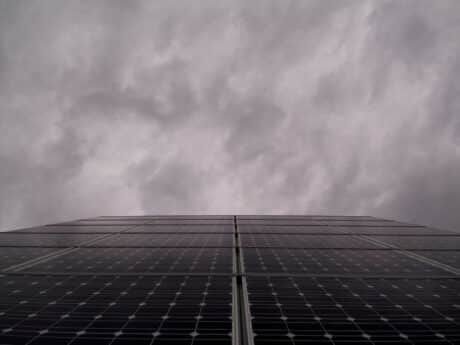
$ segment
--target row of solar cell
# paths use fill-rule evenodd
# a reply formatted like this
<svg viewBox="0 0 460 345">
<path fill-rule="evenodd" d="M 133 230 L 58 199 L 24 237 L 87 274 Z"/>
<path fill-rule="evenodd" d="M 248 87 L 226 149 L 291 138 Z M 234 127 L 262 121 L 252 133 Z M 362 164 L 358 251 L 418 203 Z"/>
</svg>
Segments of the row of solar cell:
<svg viewBox="0 0 460 345">
<path fill-rule="evenodd" d="M 18 269 L 36 273 L 89 272 L 120 273 L 175 273 L 179 272 L 204 273 L 228 273 L 233 271 L 233 253 L 231 248 L 85 248 L 75 249 L 70 251 L 60 250 L 56 248 L 25 248 L 2 248 L 0 256 L 2 262 L 0 266 L 2 270 L 34 260 L 35 262 Z M 247 273 L 283 274 L 336 275 L 396 276 L 413 276 L 450 275 L 450 272 L 392 250 L 297 249 L 267 248 L 244 248 L 244 268 Z M 460 269 L 459 251 L 430 251 L 413 251 L 417 255 Z M 46 257 L 51 254 L 61 254 L 50 258 Z"/>
<path fill-rule="evenodd" d="M 233 236 L 228 234 L 132 234 L 125 233 L 121 234 L 117 234 L 107 238 L 97 241 L 89 246 L 106 247 L 186 247 L 233 247 Z"/>
<path fill-rule="evenodd" d="M 153 224 L 166 225 L 170 224 L 185 225 L 191 224 L 202 225 L 232 225 L 234 220 L 218 219 L 170 219 L 172 220 L 164 219 L 153 219 L 149 220 L 143 219 L 117 220 L 109 220 L 105 221 L 92 219 L 90 220 L 81 220 L 69 222 L 50 224 L 47 226 L 79 226 L 83 225 L 100 226 L 125 225 L 132 225 Z"/>
<path fill-rule="evenodd" d="M 111 235 L 97 234 L 82 234 L 78 233 L 64 234 L 36 234 L 12 232 L 0 233 L 0 246 L 31 247 L 31 246 L 44 247 L 67 247 L 80 245 L 98 240 Z"/>
<path fill-rule="evenodd" d="M 419 344 L 456 344 L 460 342 L 459 322 L 460 314 L 460 281 L 456 279 L 441 280 L 351 279 L 338 278 L 332 279 L 288 277 L 249 277 L 247 281 L 253 331 L 255 344 L 295 344 L 328 342 L 333 344 L 337 343 L 382 344 L 396 343 Z"/>
<path fill-rule="evenodd" d="M 207 233 L 187 234 L 145 234 L 141 233 L 103 234 L 87 234 L 73 233 L 65 234 L 61 233 L 45 234 L 20 233 L 13 232 L 0 234 L 0 246 L 6 246 L 29 247 L 33 246 L 56 247 L 85 246 L 126 247 L 132 246 L 171 247 L 193 246 L 200 247 L 233 247 L 233 236 L 229 234 L 211 234 Z"/>
<path fill-rule="evenodd" d="M 453 250 L 460 250 L 460 236 L 438 237 L 432 236 L 428 237 L 394 236 L 377 236 L 371 237 L 374 240 L 400 248 L 405 249 L 435 249 L 440 250 L 444 249 Z"/>
<path fill-rule="evenodd" d="M 373 243 L 381 243 L 380 247 L 383 245 L 391 245 L 398 248 L 405 249 L 427 249 L 440 250 L 444 249 L 449 250 L 460 250 L 460 236 L 456 235 L 444 236 L 411 236 L 407 235 L 401 236 L 376 236 L 342 235 L 328 236 L 320 235 L 298 234 L 285 235 L 279 234 L 241 234 L 241 242 L 243 247 L 275 247 L 306 248 L 377 248 L 380 246 Z"/>
<path fill-rule="evenodd" d="M 290 248 L 371 248 L 380 248 L 371 242 L 356 237 L 344 235 L 329 236 L 296 234 L 297 235 L 259 234 L 243 234 L 241 237 L 241 243 L 243 247 L 267 247 Z"/>
<path fill-rule="evenodd" d="M 329 220 L 333 221 L 350 220 L 355 220 L 378 221 L 386 221 L 390 222 L 393 220 L 380 219 L 368 216 L 338 216 L 316 215 L 241 215 L 237 216 L 238 221 L 251 220 L 292 220 L 290 219 L 297 220 L 301 219 L 312 220 Z"/>
<path fill-rule="evenodd" d="M 454 235 L 459 234 L 452 231 L 421 227 L 392 227 L 372 226 L 363 227 L 341 226 L 332 227 L 326 226 L 281 226 L 259 225 L 241 225 L 239 228 L 239 233 L 260 233 L 267 234 L 271 233 L 288 234 L 304 233 L 321 234 L 329 234 L 333 235 L 340 234 L 352 234 L 375 235 Z"/>
<path fill-rule="evenodd" d="M 233 273 L 233 250 L 229 248 L 208 248 L 77 248 L 61 255 L 26 266 L 22 271 L 46 273 L 78 272 L 125 273 L 180 273 L 184 272 L 197 273 Z M 300 249 L 266 248 L 243 248 L 243 262 L 246 273 L 282 274 L 355 275 L 372 276 L 376 275 L 385 276 L 411 276 L 450 275 L 451 273 L 393 250 Z M 16 249 L 6 255 L 5 266 L 18 264 L 29 259 L 52 253 L 52 249 L 28 253 L 29 248 L 24 248 L 24 252 Z M 459 252 L 417 251 L 415 253 L 458 268 Z"/>
<path fill-rule="evenodd" d="M 229 248 L 110 248 L 79 248 L 65 254 L 33 265 L 22 269 L 28 272 L 54 273 L 65 272 L 73 272 L 84 273 L 88 272 L 115 273 L 179 273 L 183 272 L 192 273 L 233 273 L 233 250 Z"/>
<path fill-rule="evenodd" d="M 105 226 L 94 226 L 90 225 L 74 226 L 57 225 L 28 228 L 12 231 L 16 233 L 35 233 L 39 234 L 48 233 L 114 233 L 123 232 L 136 233 L 140 232 L 151 233 L 227 233 L 233 233 L 233 226 L 229 225 L 186 225 L 167 224 L 163 225 L 148 225 L 126 226 L 109 225 Z"/>
<path fill-rule="evenodd" d="M 129 277 L 111 276 L 100 277 L 90 276 L 66 276 L 60 277 L 52 276 L 40 278 L 29 276 L 12 277 L 0 276 L 0 344 L 72 344 L 95 343 L 99 344 L 180 343 L 198 344 L 204 341 L 217 344 L 231 344 L 232 320 L 231 278 L 210 276 L 198 277 L 179 276 L 175 277 L 165 276 L 153 277 L 133 276 Z"/>
<path fill-rule="evenodd" d="M 12 266 L 18 265 L 28 261 L 52 254 L 62 250 L 58 248 L 34 247 L 31 248 L 27 247 L 4 247 L 0 249 L 0 269 L 4 270 Z"/>
<path fill-rule="evenodd" d="M 85 219 L 88 220 L 118 220 L 141 219 L 149 219 L 147 220 L 154 219 L 152 220 L 161 219 L 172 220 L 176 219 L 185 220 L 191 219 L 192 220 L 200 219 L 205 220 L 211 220 L 215 219 L 224 220 L 233 220 L 234 216 L 228 215 L 143 215 L 141 216 L 103 216 L 95 218 Z"/>
<path fill-rule="evenodd" d="M 238 221 L 238 226 L 251 225 L 279 226 L 296 226 L 300 225 L 305 226 L 328 226 L 332 227 L 339 226 L 348 226 L 365 227 L 370 226 L 393 227 L 397 226 L 402 227 L 419 227 L 419 225 L 408 224 L 404 223 L 397 222 L 379 221 L 368 221 L 342 220 L 338 221 L 320 220 L 294 219 L 269 219 L 265 220 L 259 219 L 261 220 L 246 220 Z"/>
<path fill-rule="evenodd" d="M 454 275 L 444 270 L 402 254 L 393 250 L 353 250 L 317 249 L 245 248 L 243 252 L 245 272 L 249 273 L 280 274 L 343 275 L 382 276 L 411 276 Z"/>
<path fill-rule="evenodd" d="M 85 246 L 111 246 L 115 247 L 122 246 L 157 246 L 162 247 L 201 246 L 206 247 L 233 246 L 233 235 L 223 233 L 145 233 L 127 232 L 110 234 L 70 233 L 45 233 L 39 234 L 24 232 L 9 232 L 0 234 L 0 246 L 10 246 L 29 247 L 33 246 L 54 247 Z M 460 236 L 456 235 L 446 236 L 411 236 L 407 235 L 401 236 L 372 236 L 366 237 L 347 235 L 337 235 L 333 236 L 306 234 L 255 234 L 245 233 L 240 235 L 242 247 L 275 247 L 310 248 L 378 248 L 372 241 L 379 243 L 394 246 L 398 248 L 411 250 L 423 249 L 444 250 L 460 250 Z"/>
</svg>

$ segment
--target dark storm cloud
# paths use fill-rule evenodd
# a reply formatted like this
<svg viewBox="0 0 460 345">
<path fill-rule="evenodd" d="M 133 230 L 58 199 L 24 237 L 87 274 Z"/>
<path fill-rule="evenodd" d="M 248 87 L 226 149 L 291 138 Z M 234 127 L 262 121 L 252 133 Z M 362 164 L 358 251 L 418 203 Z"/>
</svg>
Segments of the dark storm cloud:
<svg viewBox="0 0 460 345">
<path fill-rule="evenodd" d="M 460 112 L 458 76 L 460 72 L 460 6 L 457 1 L 344 1 L 236 2 L 66 1 L 0 1 L 0 185 L 0 225 L 2 229 L 104 214 L 177 213 L 291 213 L 368 214 L 460 229 L 460 191 L 457 174 L 460 169 Z"/>
</svg>

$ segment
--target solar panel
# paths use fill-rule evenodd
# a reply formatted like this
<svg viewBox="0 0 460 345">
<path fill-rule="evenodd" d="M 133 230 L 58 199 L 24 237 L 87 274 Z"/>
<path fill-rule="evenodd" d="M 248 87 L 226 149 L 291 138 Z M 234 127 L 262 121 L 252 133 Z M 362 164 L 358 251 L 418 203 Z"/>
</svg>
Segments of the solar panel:
<svg viewBox="0 0 460 345">
<path fill-rule="evenodd" d="M 191 224 L 163 224 L 159 225 L 144 225 L 132 227 L 126 232 L 133 233 L 143 233 L 141 232 L 150 233 L 230 233 L 233 237 L 233 225 L 229 225 Z"/>
<path fill-rule="evenodd" d="M 4 247 L 0 249 L 0 269 L 5 269 L 11 266 L 15 265 L 37 258 L 57 252 L 60 249 L 56 248 L 36 247 Z"/>
<path fill-rule="evenodd" d="M 85 248 L 77 249 L 55 258 L 25 268 L 21 271 L 48 273 L 70 272 L 113 273 L 134 273 L 138 274 L 149 273 L 232 273 L 232 248 L 211 248 L 206 248 Z"/>
<path fill-rule="evenodd" d="M 4 246 L 23 247 L 39 246 L 52 247 L 63 247 L 74 246 L 94 241 L 103 237 L 105 235 L 95 234 L 78 234 L 73 233 L 67 234 L 45 234 L 37 236 L 36 234 L 13 232 L 7 232 L 3 233 L 0 233 L 0 247 Z"/>
<path fill-rule="evenodd" d="M 145 345 L 170 344 L 207 345 L 312 344 L 460 344 L 460 236 L 451 231 L 369 217 L 337 216 L 224 216 L 171 216 L 147 215 L 143 216 L 107 216 L 23 229 L 0 234 L 0 344 L 67 344 Z"/>
<path fill-rule="evenodd" d="M 3 314 L 0 320 L 1 338 L 2 343 L 41 344 L 86 344 L 90 343 L 105 344 L 136 344 L 141 341 L 148 343 L 190 344 L 205 341 L 209 343 L 232 344 L 231 300 L 231 278 L 210 276 L 159 276 L 155 277 L 133 276 L 68 276 L 38 277 L 30 276 L 8 277 L 4 276 L 0 278 L 0 307 Z"/>
<path fill-rule="evenodd" d="M 451 344 L 460 342 L 460 330 L 458 326 L 458 320 L 460 316 L 459 297 L 460 284 L 458 280 L 363 279 L 286 277 L 248 277 L 248 290 L 255 344 L 314 343 L 381 344 L 398 343 Z"/>
<path fill-rule="evenodd" d="M 373 239 L 395 246 L 399 248 L 408 249 L 449 249 L 451 250 L 460 249 L 460 236 L 402 236 L 379 236 L 377 237 L 372 237 Z"/>
<path fill-rule="evenodd" d="M 347 234 L 352 230 L 342 227 L 314 226 L 296 225 L 292 226 L 278 225 L 280 226 L 266 225 L 251 225 L 243 224 L 239 226 L 239 231 L 241 234 L 250 233 L 255 233 L 268 234 L 272 233 L 277 234 L 331 234 Z"/>
<path fill-rule="evenodd" d="M 124 233 L 102 239 L 91 244 L 91 246 L 104 247 L 233 247 L 233 235 L 229 234 L 209 234 L 195 233 L 177 234 L 173 233 L 167 234 L 142 234 Z"/>
<path fill-rule="evenodd" d="M 432 235 L 436 236 L 447 235 L 456 235 L 451 231 L 440 230 L 436 229 L 423 227 L 354 227 L 356 228 L 350 227 L 343 230 L 353 234 L 370 235 L 384 235 L 388 236 L 399 235 L 414 235 L 418 236 L 423 235 Z"/>
<path fill-rule="evenodd" d="M 449 274 L 442 270 L 428 264 L 406 256 L 393 250 L 344 250 L 324 249 L 320 250 L 304 249 L 295 249 L 273 248 L 269 249 L 259 248 L 245 248 L 243 252 L 246 272 L 251 273 L 264 273 L 269 274 L 273 273 L 308 274 L 360 275 L 364 276 L 383 275 L 409 276 L 426 275 L 431 276 Z"/>
<path fill-rule="evenodd" d="M 291 248 L 373 248 L 379 248 L 374 244 L 357 237 L 337 235 L 333 236 L 329 236 L 298 234 L 285 235 L 279 234 L 241 234 L 241 242 L 243 247 L 268 247 Z"/>
<path fill-rule="evenodd" d="M 441 263 L 449 265 L 456 268 L 460 269 L 460 250 L 445 250 L 441 251 L 437 250 L 424 250 L 422 251 L 412 251 L 415 253 L 422 256 L 430 259 L 435 260 Z"/>
<path fill-rule="evenodd" d="M 92 225 L 72 226 L 68 226 L 64 225 L 62 226 L 56 225 L 51 226 L 47 226 L 28 228 L 16 230 L 15 233 L 31 233 L 44 234 L 61 233 L 65 234 L 78 233 L 116 233 L 127 230 L 133 227 L 133 226 L 116 225 L 106 226 Z"/>
</svg>

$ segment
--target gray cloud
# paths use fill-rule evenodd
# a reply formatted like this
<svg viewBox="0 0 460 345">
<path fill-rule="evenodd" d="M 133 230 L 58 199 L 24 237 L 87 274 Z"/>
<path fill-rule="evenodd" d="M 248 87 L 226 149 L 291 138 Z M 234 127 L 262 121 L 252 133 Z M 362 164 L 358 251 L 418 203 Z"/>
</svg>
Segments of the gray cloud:
<svg viewBox="0 0 460 345">
<path fill-rule="evenodd" d="M 365 214 L 400 219 L 442 227 L 460 228 L 458 173 L 460 169 L 460 112 L 458 76 L 460 72 L 460 6 L 457 1 L 330 1 L 252 2 L 106 1 L 88 2 L 51 0 L 36 2 L 0 1 L 0 229 L 4 229 L 106 214 L 179 213 L 288 213 Z"/>
</svg>

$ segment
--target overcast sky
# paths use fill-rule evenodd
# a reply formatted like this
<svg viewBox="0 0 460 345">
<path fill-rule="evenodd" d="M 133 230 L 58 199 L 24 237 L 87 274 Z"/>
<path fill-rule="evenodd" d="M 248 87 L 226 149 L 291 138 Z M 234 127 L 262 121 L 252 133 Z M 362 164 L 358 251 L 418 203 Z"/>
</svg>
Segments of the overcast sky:
<svg viewBox="0 0 460 345">
<path fill-rule="evenodd" d="M 460 229 L 460 0 L 368 1 L 140 1 L 38 1 L 0 0 L 0 230 L 100 215 L 187 213 L 275 213 L 370 215 Z"/>
</svg>

